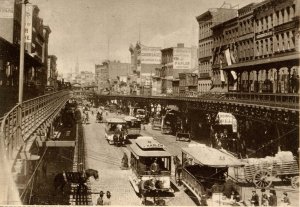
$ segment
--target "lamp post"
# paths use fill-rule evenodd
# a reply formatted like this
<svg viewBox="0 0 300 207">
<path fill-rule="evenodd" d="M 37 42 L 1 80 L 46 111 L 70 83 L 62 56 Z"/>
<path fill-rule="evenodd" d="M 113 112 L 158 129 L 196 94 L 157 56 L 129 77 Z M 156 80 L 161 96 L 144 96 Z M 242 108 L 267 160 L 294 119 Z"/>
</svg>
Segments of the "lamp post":
<svg viewBox="0 0 300 207">
<path fill-rule="evenodd" d="M 19 71 L 19 82 L 18 101 L 18 105 L 17 124 L 17 138 L 16 142 L 11 145 L 13 148 L 13 144 L 15 144 L 17 148 L 22 140 L 22 133 L 21 129 L 22 123 L 22 112 L 23 92 L 24 72 L 24 54 L 25 44 L 24 46 L 25 38 L 25 22 L 26 8 L 26 4 L 28 4 L 28 0 L 23 0 L 19 3 L 22 5 L 21 22 L 20 41 L 20 52 Z M 9 155 L 12 156 L 13 156 L 13 154 Z"/>
</svg>

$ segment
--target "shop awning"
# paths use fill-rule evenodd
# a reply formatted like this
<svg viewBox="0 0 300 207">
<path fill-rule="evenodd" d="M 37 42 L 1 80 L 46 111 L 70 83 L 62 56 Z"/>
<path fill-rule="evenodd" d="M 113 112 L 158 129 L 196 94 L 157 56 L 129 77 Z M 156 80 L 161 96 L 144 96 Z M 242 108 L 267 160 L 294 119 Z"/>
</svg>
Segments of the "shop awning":
<svg viewBox="0 0 300 207">
<path fill-rule="evenodd" d="M 266 69 L 277 68 L 286 67 L 299 66 L 300 54 L 299 52 L 295 52 L 288 55 L 284 54 L 282 54 L 282 56 L 277 55 L 279 56 L 274 57 L 261 59 L 253 61 L 238 63 L 227 66 L 222 69 L 225 70 L 234 70 L 236 71 L 241 70 L 245 70 L 252 69 L 250 70 L 261 69 Z"/>
</svg>

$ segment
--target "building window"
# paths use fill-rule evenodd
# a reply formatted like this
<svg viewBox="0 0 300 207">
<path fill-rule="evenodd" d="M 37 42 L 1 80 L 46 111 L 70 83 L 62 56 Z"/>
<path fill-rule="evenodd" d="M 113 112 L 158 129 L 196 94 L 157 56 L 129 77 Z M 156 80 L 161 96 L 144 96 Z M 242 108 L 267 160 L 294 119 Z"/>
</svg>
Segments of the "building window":
<svg viewBox="0 0 300 207">
<path fill-rule="evenodd" d="M 269 41 L 270 41 L 270 54 L 273 54 L 273 38 L 271 37 Z"/>
<path fill-rule="evenodd" d="M 281 36 L 282 46 L 282 50 L 284 51 L 286 47 L 286 43 L 285 45 L 286 42 L 285 38 L 284 33 L 279 36 Z"/>
</svg>

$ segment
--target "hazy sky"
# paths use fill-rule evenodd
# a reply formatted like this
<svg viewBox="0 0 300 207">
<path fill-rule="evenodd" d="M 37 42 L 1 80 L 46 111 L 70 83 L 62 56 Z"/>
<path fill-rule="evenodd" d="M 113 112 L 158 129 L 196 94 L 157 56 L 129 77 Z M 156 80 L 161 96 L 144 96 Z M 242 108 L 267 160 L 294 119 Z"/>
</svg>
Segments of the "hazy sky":
<svg viewBox="0 0 300 207">
<path fill-rule="evenodd" d="M 135 44 L 139 39 L 139 24 L 140 26 L 140 39 L 142 44 L 149 46 L 167 47 L 176 46 L 177 43 L 184 43 L 186 47 L 193 45 L 197 46 L 198 34 L 198 25 L 195 17 L 212 8 L 221 7 L 225 0 L 29 0 L 31 4 L 36 4 L 40 8 L 40 12 L 39 16 L 44 19 L 44 24 L 49 25 L 52 31 L 50 35 L 49 46 L 49 54 L 55 54 L 58 58 L 58 67 L 59 73 L 67 73 L 74 69 L 77 57 L 79 61 L 80 70 L 94 71 L 94 65 L 100 63 L 107 58 L 119 60 L 123 62 L 130 62 L 130 53 L 128 49 L 130 44 Z M 226 2 L 232 5 L 240 8 L 252 2 L 256 2 L 261 0 L 227 0 Z"/>
</svg>

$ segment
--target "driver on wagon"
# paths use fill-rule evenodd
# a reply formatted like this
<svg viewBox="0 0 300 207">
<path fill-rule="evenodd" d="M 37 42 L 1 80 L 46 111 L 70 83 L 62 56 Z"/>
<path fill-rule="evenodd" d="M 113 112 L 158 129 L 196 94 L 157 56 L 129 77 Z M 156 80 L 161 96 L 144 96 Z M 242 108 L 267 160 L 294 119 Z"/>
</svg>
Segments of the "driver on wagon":
<svg viewBox="0 0 300 207">
<path fill-rule="evenodd" d="M 150 169 L 152 173 L 158 173 L 159 167 L 159 165 L 157 163 L 157 158 L 155 158 L 153 163 L 151 164 Z"/>
</svg>

